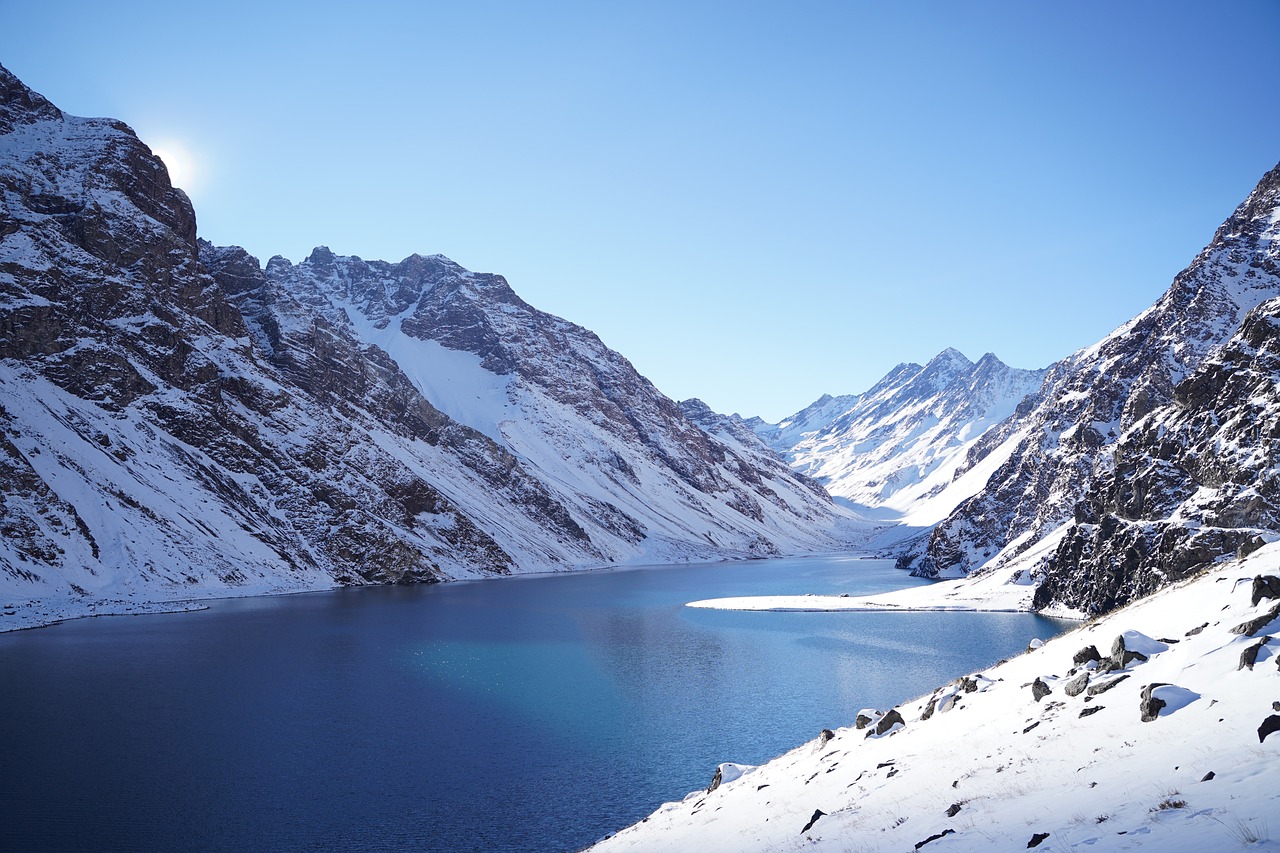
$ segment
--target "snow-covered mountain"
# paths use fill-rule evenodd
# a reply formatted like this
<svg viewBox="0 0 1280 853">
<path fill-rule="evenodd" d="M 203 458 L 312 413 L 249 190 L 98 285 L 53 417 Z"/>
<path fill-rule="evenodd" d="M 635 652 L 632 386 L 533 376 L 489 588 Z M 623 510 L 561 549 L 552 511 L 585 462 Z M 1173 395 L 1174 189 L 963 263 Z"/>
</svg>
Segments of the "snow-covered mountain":
<svg viewBox="0 0 1280 853">
<path fill-rule="evenodd" d="M 1259 532 L 1276 530 L 1268 492 L 1253 488 L 1274 478 L 1274 438 L 1263 426 L 1276 418 L 1269 361 L 1274 328 L 1266 302 L 1280 293 L 1280 169 L 1271 170 L 1155 305 L 1099 342 L 1052 366 L 1037 396 L 976 442 L 960 471 L 984 464 L 995 469 L 984 487 L 933 529 L 926 547 L 901 561 L 925 577 L 959 577 L 982 569 L 1051 579 L 1036 597 L 1038 606 L 1058 605 L 1091 611 L 1106 609 L 1232 553 Z"/>
<path fill-rule="evenodd" d="M 1114 449 L 1112 467 L 1095 480 L 1075 508 L 1073 520 L 1044 566 L 1035 599 L 1038 606 L 1060 605 L 1086 613 L 1101 613 L 1187 576 L 1226 555 L 1245 554 L 1280 536 L 1280 329 L 1280 296 L 1253 308 L 1236 334 L 1186 379 L 1173 388 L 1173 400 L 1149 413 L 1123 434 Z"/>
<path fill-rule="evenodd" d="M 879 515 L 912 527 L 927 527 L 939 521 L 985 484 L 986 467 L 962 467 L 968 452 L 988 429 L 1013 414 L 1019 404 L 1038 389 L 1047 371 L 1011 369 L 990 352 L 974 363 L 954 349 L 946 349 L 924 366 L 901 363 L 864 394 L 822 398 L 795 415 L 774 426 L 753 418 L 748 425 L 799 471 L 823 484 L 830 493 L 861 507 L 886 510 Z"/>
<path fill-rule="evenodd" d="M 299 265 L 274 257 L 264 269 L 241 249 L 199 243 L 190 201 L 170 184 L 164 165 L 119 121 L 69 117 L 0 68 L 0 496 L 0 629 L 38 624 L 70 614 L 136 611 L 184 599 L 376 582 L 428 581 L 637 561 L 665 561 L 833 550 L 846 518 L 819 487 L 753 450 L 747 454 L 707 434 L 590 332 L 527 306 L 499 276 L 471 273 L 440 256 L 413 256 L 397 264 L 337 256 L 320 248 Z"/>
<path fill-rule="evenodd" d="M 1280 633 L 1280 544 L 1269 545 L 1243 560 L 1232 560 L 984 671 L 965 676 L 891 709 L 850 710 L 848 727 L 831 730 L 758 768 L 730 763 L 706 771 L 712 789 L 695 791 L 590 849 L 597 851 L 869 851 L 1112 850 L 1146 849 L 1172 851 L 1280 850 L 1280 829 L 1274 817 L 1280 794 L 1280 674 L 1275 646 Z"/>
</svg>

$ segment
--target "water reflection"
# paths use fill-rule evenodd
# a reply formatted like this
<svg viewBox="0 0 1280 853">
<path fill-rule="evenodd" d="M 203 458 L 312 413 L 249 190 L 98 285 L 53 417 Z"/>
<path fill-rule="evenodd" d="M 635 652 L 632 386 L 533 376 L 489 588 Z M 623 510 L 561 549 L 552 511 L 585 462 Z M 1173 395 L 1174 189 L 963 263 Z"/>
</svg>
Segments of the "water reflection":
<svg viewBox="0 0 1280 853">
<path fill-rule="evenodd" d="M 396 587 L 222 602 L 201 613 L 86 620 L 0 638 L 0 676 L 7 690 L 0 714 L 6 760 L 0 764 L 0 798 L 5 804 L 6 843 L 16 848 L 451 850 L 575 849 L 708 782 L 716 762 L 759 763 L 830 727 L 849 724 L 860 706 L 889 706 L 1024 648 L 1030 636 L 1048 637 L 1060 628 L 1048 620 L 1017 614 L 745 613 L 686 609 L 684 601 L 727 595 L 877 592 L 917 582 L 880 561 L 810 559 L 666 568 L 418 587 Z"/>
</svg>

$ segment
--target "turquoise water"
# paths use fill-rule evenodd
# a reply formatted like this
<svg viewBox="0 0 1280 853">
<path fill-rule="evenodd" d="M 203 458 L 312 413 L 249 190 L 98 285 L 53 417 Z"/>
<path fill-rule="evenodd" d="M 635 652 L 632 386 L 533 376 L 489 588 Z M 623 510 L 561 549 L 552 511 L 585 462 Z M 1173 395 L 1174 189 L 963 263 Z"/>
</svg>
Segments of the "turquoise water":
<svg viewBox="0 0 1280 853">
<path fill-rule="evenodd" d="M 223 601 L 199 613 L 83 620 L 0 637 L 3 846 L 13 849 L 258 850 L 575 850 L 708 783 L 718 762 L 760 763 L 832 727 L 849 725 L 859 707 L 892 705 L 1022 650 L 1031 637 L 1050 637 L 1063 625 L 1028 614 L 914 613 L 747 613 L 686 609 L 685 601 L 727 595 L 878 592 L 918 583 L 884 561 L 811 558 L 627 570 L 416 587 L 367 588 L 296 596 Z"/>
</svg>

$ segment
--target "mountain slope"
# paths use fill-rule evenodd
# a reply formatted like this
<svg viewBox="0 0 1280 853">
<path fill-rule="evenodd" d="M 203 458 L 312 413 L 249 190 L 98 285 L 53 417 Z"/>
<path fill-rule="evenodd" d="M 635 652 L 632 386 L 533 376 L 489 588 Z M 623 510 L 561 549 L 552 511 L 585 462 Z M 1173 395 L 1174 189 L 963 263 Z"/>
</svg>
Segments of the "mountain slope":
<svg viewBox="0 0 1280 853">
<path fill-rule="evenodd" d="M 1074 519 L 1045 565 L 1035 601 L 1040 606 L 1059 605 L 1087 613 L 1103 612 L 1191 574 L 1226 555 L 1247 554 L 1280 534 L 1280 299 L 1270 298 L 1248 314 L 1240 330 L 1193 374 L 1174 388 L 1172 401 L 1141 418 L 1115 445 L 1113 467 L 1094 482 L 1075 508 Z"/>
<path fill-rule="evenodd" d="M 1046 371 L 1011 369 L 990 353 L 974 364 L 955 349 L 946 349 L 923 367 L 913 364 L 899 365 L 864 394 L 822 399 L 774 427 L 757 421 L 752 427 L 797 470 L 823 484 L 830 493 L 863 507 L 887 510 L 902 524 L 924 528 L 938 521 L 984 484 L 980 478 L 957 479 L 967 452 L 987 430 L 1013 413 L 1020 402 L 1038 389 Z"/>
<path fill-rule="evenodd" d="M 690 424 L 679 409 L 587 331 L 527 307 L 499 277 L 473 274 L 438 256 L 390 264 L 337 258 L 323 249 L 298 266 L 276 258 L 265 271 L 242 250 L 197 243 L 194 213 L 186 196 L 171 186 L 163 164 L 119 121 L 69 117 L 0 68 L 0 419 L 5 431 L 0 441 L 0 630 L 91 612 L 134 612 L 198 597 L 323 588 L 339 583 L 426 581 L 599 565 L 622 560 L 712 558 L 836 548 L 839 514 L 822 491 L 776 465 L 764 471 Z"/>
<path fill-rule="evenodd" d="M 1255 306 L 1280 293 L 1280 214 L 1280 166 L 1266 175 L 1242 205 L 1218 230 L 1213 239 L 1154 306 L 1101 341 L 1052 366 L 1036 398 L 986 435 L 969 451 L 965 466 L 973 466 L 988 458 L 1002 459 L 983 490 L 966 501 L 933 530 L 926 548 L 903 559 L 918 575 L 957 578 L 981 568 L 1008 565 L 1028 548 L 1074 520 L 1076 505 L 1097 482 L 1113 473 L 1115 444 L 1157 408 L 1175 403 L 1175 388 L 1204 364 L 1214 350 L 1228 340 Z"/>
<path fill-rule="evenodd" d="M 515 456 L 588 525 L 600 517 L 609 527 L 590 533 L 608 559 L 713 557 L 720 553 L 765 554 L 833 546 L 835 541 L 814 530 L 833 525 L 836 517 L 826 494 L 769 459 L 747 459 L 690 422 L 679 407 L 586 329 L 536 310 L 519 298 L 501 276 L 468 272 L 444 257 L 412 257 L 396 265 L 338 256 L 321 247 L 300 265 L 273 258 L 263 274 L 273 287 L 288 292 L 364 342 L 387 352 L 404 367 L 419 391 L 437 407 L 492 438 Z"/>
<path fill-rule="evenodd" d="M 1280 683 L 1274 644 L 1280 633 L 1280 545 L 1271 545 L 1245 560 L 1227 563 L 980 673 L 968 675 L 893 709 L 850 711 L 850 726 L 832 731 L 758 768 L 724 764 L 716 790 L 694 792 L 592 848 L 599 851 L 650 850 L 982 851 L 991 849 L 1122 850 L 1140 847 L 1170 851 L 1280 850 L 1274 815 L 1280 780 L 1280 718 L 1272 702 Z"/>
</svg>

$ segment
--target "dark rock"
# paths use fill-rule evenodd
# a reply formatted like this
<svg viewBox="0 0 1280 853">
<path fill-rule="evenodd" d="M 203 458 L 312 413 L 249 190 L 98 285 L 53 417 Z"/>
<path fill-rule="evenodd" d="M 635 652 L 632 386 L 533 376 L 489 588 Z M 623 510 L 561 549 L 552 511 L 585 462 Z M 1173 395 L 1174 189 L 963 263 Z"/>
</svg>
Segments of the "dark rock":
<svg viewBox="0 0 1280 853">
<path fill-rule="evenodd" d="M 709 786 L 706 790 L 707 793 L 710 793 L 717 789 L 722 784 L 722 769 L 718 766 L 713 776 L 713 778 Z"/>
<path fill-rule="evenodd" d="M 807 832 L 812 828 L 819 818 L 827 814 L 819 809 L 816 809 L 810 819 L 802 829 L 800 834 L 803 834 Z"/>
<path fill-rule="evenodd" d="M 822 746 L 826 744 L 834 738 L 834 732 L 829 729 L 824 729 L 820 732 L 819 741 L 819 745 Z"/>
<path fill-rule="evenodd" d="M 1277 362 L 1274 298 L 1280 278 L 1275 212 L 1280 203 L 1280 170 L 1272 169 L 1151 309 L 1079 356 L 1053 366 L 1033 399 L 980 438 L 968 457 L 971 465 L 1007 442 L 1015 442 L 982 491 L 966 500 L 930 532 L 927 550 L 913 562 L 918 574 L 968 574 L 1016 540 L 1024 550 L 1045 533 L 1066 523 L 1066 532 L 1043 567 L 1033 606 L 1066 605 L 1090 614 L 1101 614 L 1196 573 L 1220 557 L 1252 548 L 1259 529 L 1276 530 L 1278 500 L 1274 483 L 1274 372 Z"/>
<path fill-rule="evenodd" d="M 1078 695 L 1084 691 L 1088 685 L 1090 676 L 1089 671 L 1082 671 L 1063 686 L 1063 692 L 1068 696 L 1073 697 Z"/>
<path fill-rule="evenodd" d="M 1280 577 L 1273 575 L 1260 575 L 1253 578 L 1251 596 L 1251 603 L 1256 606 L 1262 599 L 1275 599 L 1280 598 Z"/>
<path fill-rule="evenodd" d="M 1092 706 L 1082 709 L 1078 716 L 1081 718 L 1087 717 L 1102 710 L 1105 706 L 1098 705 L 1096 706 Z"/>
<path fill-rule="evenodd" d="M 1131 676 L 1128 674 L 1124 674 L 1117 677 L 1090 686 L 1087 691 L 1089 697 L 1100 695 L 1110 690 Z"/>
<path fill-rule="evenodd" d="M 1246 669 L 1253 670 L 1258 655 L 1263 646 L 1269 642 L 1270 637 L 1264 636 L 1255 643 L 1245 648 L 1241 653 L 1237 671 L 1241 669 Z"/>
<path fill-rule="evenodd" d="M 1197 635 L 1201 633 L 1204 628 L 1208 627 L 1209 623 L 1207 622 L 1201 625 L 1187 631 L 1185 636 L 1189 637 Z"/>
<path fill-rule="evenodd" d="M 1132 650 L 1127 649 L 1123 635 L 1119 635 L 1113 642 L 1110 659 L 1118 668 L 1124 668 L 1130 663 L 1135 661 L 1140 662 L 1145 662 L 1149 659 L 1145 654 Z"/>
<path fill-rule="evenodd" d="M 1140 709 L 1141 721 L 1146 722 L 1155 721 L 1158 717 L 1159 711 L 1167 705 L 1164 701 L 1152 695 L 1153 689 L 1167 685 L 1163 683 L 1154 683 L 1144 686 L 1140 698 Z"/>
<path fill-rule="evenodd" d="M 1252 636 L 1263 627 L 1280 618 L 1280 603 L 1277 603 L 1264 613 L 1253 619 L 1245 621 L 1231 629 L 1231 633 L 1241 635 Z"/>
<path fill-rule="evenodd" d="M 1034 721 L 1022 730 L 1022 733 L 1025 734 L 1029 732 L 1035 728 L 1040 725 L 1040 721 Z"/>
<path fill-rule="evenodd" d="M 1216 775 L 1214 771 L 1209 771 L 1202 777 L 1201 782 L 1209 781 L 1215 778 Z"/>
<path fill-rule="evenodd" d="M 858 730 L 865 729 L 873 723 L 875 719 L 859 712 L 855 719 L 855 729 Z"/>
<path fill-rule="evenodd" d="M 1092 661 L 1101 661 L 1102 657 L 1095 644 L 1083 648 L 1076 653 L 1073 658 L 1073 665 L 1080 666 Z"/>
<path fill-rule="evenodd" d="M 1040 678 L 1036 678 L 1031 686 L 1034 699 L 1038 702 L 1052 693 L 1048 685 Z"/>
<path fill-rule="evenodd" d="M 948 828 L 941 832 L 928 837 L 914 845 L 914 849 L 918 850 L 931 842 L 942 838 L 948 835 L 956 833 L 954 829 Z"/>
<path fill-rule="evenodd" d="M 897 709 L 891 709 L 877 722 L 873 730 L 867 733 L 869 737 L 872 733 L 878 736 L 886 735 L 894 725 L 901 725 L 905 726 L 905 720 Z"/>
<path fill-rule="evenodd" d="M 1258 729 L 1258 734 L 1260 743 L 1264 741 L 1268 735 L 1280 729 L 1280 715 L 1272 715 L 1267 717 Z"/>
<path fill-rule="evenodd" d="M 947 817 L 953 817 L 960 812 L 962 807 L 960 803 L 954 803 L 949 806 L 945 813 Z"/>
<path fill-rule="evenodd" d="M 1035 833 L 1027 844 L 1028 849 L 1037 847 L 1045 840 L 1050 837 L 1050 833 Z"/>
</svg>

